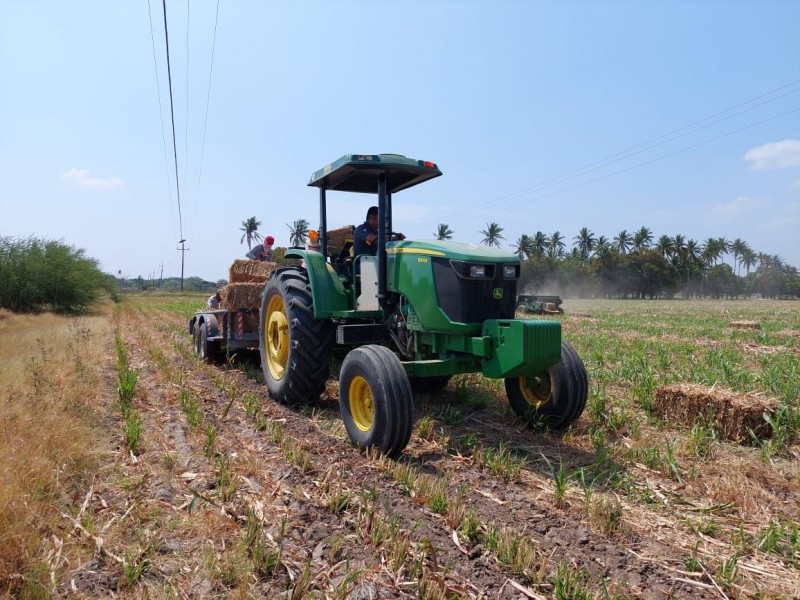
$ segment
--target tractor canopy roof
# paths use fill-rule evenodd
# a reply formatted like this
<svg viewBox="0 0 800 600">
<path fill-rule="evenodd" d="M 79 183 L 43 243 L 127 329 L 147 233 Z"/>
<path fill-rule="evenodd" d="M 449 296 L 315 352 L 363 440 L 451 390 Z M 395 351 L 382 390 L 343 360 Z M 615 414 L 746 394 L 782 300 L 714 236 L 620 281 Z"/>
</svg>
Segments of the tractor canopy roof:
<svg viewBox="0 0 800 600">
<path fill-rule="evenodd" d="M 347 154 L 312 174 L 308 185 L 331 190 L 368 193 L 378 193 L 378 177 L 382 172 L 386 175 L 387 189 L 390 193 L 397 192 L 441 175 L 442 173 L 435 163 L 408 158 L 397 154 Z"/>
</svg>

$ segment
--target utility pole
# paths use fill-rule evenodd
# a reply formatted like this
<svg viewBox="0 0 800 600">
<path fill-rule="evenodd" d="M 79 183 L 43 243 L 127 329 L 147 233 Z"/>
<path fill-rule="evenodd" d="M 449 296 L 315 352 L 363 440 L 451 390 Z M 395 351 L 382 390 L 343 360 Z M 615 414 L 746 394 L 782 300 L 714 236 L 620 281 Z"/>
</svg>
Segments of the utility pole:
<svg viewBox="0 0 800 600">
<path fill-rule="evenodd" d="M 185 248 L 185 244 L 186 240 L 182 239 L 177 243 L 181 244 L 181 248 L 176 248 L 182 253 L 181 258 L 181 274 L 180 291 L 183 292 L 184 290 L 184 261 L 185 253 L 188 249 Z"/>
<path fill-rule="evenodd" d="M 160 266 L 161 267 L 160 276 L 159 287 L 163 288 L 163 272 L 164 266 L 163 261 Z"/>
</svg>

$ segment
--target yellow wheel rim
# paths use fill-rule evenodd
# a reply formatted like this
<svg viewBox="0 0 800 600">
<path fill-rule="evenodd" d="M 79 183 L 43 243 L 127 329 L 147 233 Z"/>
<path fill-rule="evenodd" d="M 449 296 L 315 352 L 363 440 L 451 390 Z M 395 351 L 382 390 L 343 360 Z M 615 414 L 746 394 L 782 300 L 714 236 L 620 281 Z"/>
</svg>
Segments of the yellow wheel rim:
<svg viewBox="0 0 800 600">
<path fill-rule="evenodd" d="M 522 395 L 526 402 L 533 408 L 537 409 L 548 402 L 552 395 L 552 381 L 547 371 L 532 377 L 519 377 L 519 387 Z"/>
<path fill-rule="evenodd" d="M 268 369 L 272 377 L 276 380 L 281 380 L 287 368 L 289 349 L 289 333 L 288 322 L 284 302 L 280 296 L 275 295 L 270 298 L 268 303 L 265 317 L 264 330 L 266 331 L 264 352 Z"/>
<path fill-rule="evenodd" d="M 348 392 L 350 411 L 355 425 L 361 430 L 365 432 L 369 431 L 373 426 L 375 415 L 374 399 L 369 385 L 363 377 L 359 376 L 355 376 L 350 384 Z"/>
</svg>

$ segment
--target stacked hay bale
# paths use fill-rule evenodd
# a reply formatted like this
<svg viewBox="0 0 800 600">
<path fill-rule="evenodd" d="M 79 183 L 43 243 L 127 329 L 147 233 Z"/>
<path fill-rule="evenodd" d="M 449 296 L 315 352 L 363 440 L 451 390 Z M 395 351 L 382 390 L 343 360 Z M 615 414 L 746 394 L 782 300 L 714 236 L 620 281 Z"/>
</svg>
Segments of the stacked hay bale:
<svg viewBox="0 0 800 600">
<path fill-rule="evenodd" d="M 266 262 L 238 259 L 234 261 L 229 270 L 229 281 L 231 284 L 236 283 L 265 283 L 273 271 L 278 268 L 278 264 L 273 262 Z"/>
<path fill-rule="evenodd" d="M 273 271 L 278 268 L 277 263 L 236 259 L 229 269 L 229 284 L 224 287 L 221 292 L 223 306 L 230 311 L 237 312 L 243 309 L 243 328 L 245 332 L 253 332 L 258 329 L 259 317 L 263 291 L 266 282 Z"/>
<path fill-rule="evenodd" d="M 752 394 L 740 394 L 727 390 L 707 387 L 691 384 L 660 385 L 656 390 L 654 397 L 654 411 L 665 420 L 693 426 L 700 418 L 713 425 L 723 438 L 739 442 L 751 441 L 750 430 L 759 438 L 770 437 L 772 433 L 771 426 L 763 418 L 764 413 L 774 416 L 777 410 L 777 400 Z"/>
<path fill-rule="evenodd" d="M 338 255 L 348 240 L 351 242 L 354 234 L 355 226 L 349 225 L 336 229 L 327 231 L 328 256 Z"/>
</svg>

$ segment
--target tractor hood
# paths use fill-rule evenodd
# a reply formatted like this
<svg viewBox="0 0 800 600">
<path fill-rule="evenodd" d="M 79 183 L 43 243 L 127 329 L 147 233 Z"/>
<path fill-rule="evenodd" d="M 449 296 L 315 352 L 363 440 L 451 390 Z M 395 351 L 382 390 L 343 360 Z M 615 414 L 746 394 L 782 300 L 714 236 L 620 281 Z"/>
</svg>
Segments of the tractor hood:
<svg viewBox="0 0 800 600">
<path fill-rule="evenodd" d="M 458 242 L 431 240 L 417 240 L 413 241 L 388 242 L 386 248 L 387 254 L 424 254 L 430 256 L 446 257 L 452 259 L 476 262 L 509 263 L 519 263 L 519 258 L 514 254 L 494 248 Z"/>
</svg>

